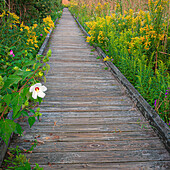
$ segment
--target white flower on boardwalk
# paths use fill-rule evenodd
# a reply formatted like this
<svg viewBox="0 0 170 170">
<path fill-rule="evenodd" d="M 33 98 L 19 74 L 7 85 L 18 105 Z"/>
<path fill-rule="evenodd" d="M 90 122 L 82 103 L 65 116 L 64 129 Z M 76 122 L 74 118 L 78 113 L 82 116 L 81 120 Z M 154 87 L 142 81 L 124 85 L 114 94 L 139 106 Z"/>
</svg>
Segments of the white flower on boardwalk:
<svg viewBox="0 0 170 170">
<path fill-rule="evenodd" d="M 37 96 L 43 98 L 44 98 L 46 94 L 44 93 L 47 89 L 44 85 L 43 87 L 41 83 L 36 83 L 36 84 L 30 87 L 29 92 L 32 92 L 32 97 L 35 99 L 37 99 Z"/>
</svg>

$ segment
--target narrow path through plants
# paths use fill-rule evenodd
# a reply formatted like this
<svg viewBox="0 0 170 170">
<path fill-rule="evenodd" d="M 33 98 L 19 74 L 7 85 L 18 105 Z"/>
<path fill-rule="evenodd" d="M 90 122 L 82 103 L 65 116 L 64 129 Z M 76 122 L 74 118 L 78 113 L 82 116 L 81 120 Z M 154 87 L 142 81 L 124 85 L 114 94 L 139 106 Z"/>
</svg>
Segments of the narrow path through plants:
<svg viewBox="0 0 170 170">
<path fill-rule="evenodd" d="M 166 169 L 170 168 L 170 158 L 169 154 L 157 136 L 139 111 L 138 112 L 131 100 L 126 96 L 123 88 L 114 77 L 104 64 L 101 59 L 97 59 L 98 55 L 96 51 L 87 43 L 71 14 L 68 9 L 64 9 L 63 15 L 57 27 L 53 32 L 49 47 L 52 51 L 52 55 L 49 62 L 51 69 L 47 76 L 47 82 L 45 85 L 48 89 L 45 101 L 40 105 L 42 116 L 41 121 L 36 123 L 31 129 L 25 122 L 21 123 L 26 133 L 24 136 L 14 136 L 11 146 L 19 145 L 23 149 L 27 149 L 33 141 L 37 139 L 38 144 L 32 153 L 26 153 L 27 158 L 30 158 L 30 163 L 37 163 L 45 169 L 58 169 L 62 168 L 67 169 L 148 169 Z"/>
</svg>

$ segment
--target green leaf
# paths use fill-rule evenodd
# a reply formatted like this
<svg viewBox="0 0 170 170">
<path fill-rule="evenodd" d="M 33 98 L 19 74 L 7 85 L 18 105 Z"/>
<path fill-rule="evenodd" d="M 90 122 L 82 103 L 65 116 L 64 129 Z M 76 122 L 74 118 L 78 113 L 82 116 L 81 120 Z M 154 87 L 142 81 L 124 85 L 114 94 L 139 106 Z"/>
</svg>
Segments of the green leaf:
<svg viewBox="0 0 170 170">
<path fill-rule="evenodd" d="M 32 170 L 43 170 L 43 168 L 39 167 L 39 164 L 35 163 L 36 167 Z"/>
<path fill-rule="evenodd" d="M 16 57 L 22 55 L 23 52 L 17 52 L 15 56 Z"/>
<path fill-rule="evenodd" d="M 24 165 L 16 168 L 14 169 L 16 170 L 31 170 L 31 167 L 29 162 L 28 162 L 24 163 Z"/>
<path fill-rule="evenodd" d="M 106 70 L 108 70 L 108 67 L 103 68 Z"/>
<path fill-rule="evenodd" d="M 2 120 L 1 118 L 0 123 L 0 128 L 1 126 L 0 131 L 0 137 L 3 139 L 6 144 L 7 145 L 8 145 L 8 141 L 12 133 L 12 131 L 13 133 L 16 127 L 16 123 L 13 121 L 9 119 Z"/>
<path fill-rule="evenodd" d="M 25 99 L 27 94 L 29 93 L 29 87 L 26 87 L 22 90 L 21 91 L 20 95 L 21 95 L 23 99 Z"/>
<path fill-rule="evenodd" d="M 46 64 L 46 69 L 47 67 L 46 72 L 47 75 L 50 69 L 50 65 L 48 64 Z"/>
<path fill-rule="evenodd" d="M 41 103 L 42 101 L 42 98 L 39 97 L 37 98 L 40 106 Z"/>
<path fill-rule="evenodd" d="M 44 75 L 44 83 L 46 83 L 46 77 Z"/>
<path fill-rule="evenodd" d="M 19 110 L 21 109 L 22 103 L 22 99 L 19 93 L 17 93 L 14 97 L 12 101 L 13 115 L 13 119 L 19 118 L 18 117 L 22 114 L 18 115 L 18 113 L 20 113 Z"/>
<path fill-rule="evenodd" d="M 27 60 L 29 61 L 25 61 L 24 66 L 25 67 L 31 66 L 35 63 L 34 59 L 33 61 Z"/>
<path fill-rule="evenodd" d="M 30 126 L 30 128 L 31 128 L 33 124 L 34 124 L 36 120 L 35 117 L 30 117 L 28 118 L 28 122 Z"/>
<path fill-rule="evenodd" d="M 23 80 L 28 77 L 30 77 L 35 73 L 30 71 L 25 71 L 22 78 Z"/>
<path fill-rule="evenodd" d="M 95 59 L 101 59 L 103 57 L 99 56 Z"/>
<path fill-rule="evenodd" d="M 22 115 L 25 116 L 29 116 L 29 114 L 25 111 L 21 111 Z"/>
<path fill-rule="evenodd" d="M 11 95 L 10 94 L 6 94 L 3 98 L 3 99 L 6 103 L 8 105 L 8 107 L 11 101 Z"/>
<path fill-rule="evenodd" d="M 31 109 L 29 109 L 30 112 L 35 114 L 35 110 Z"/>
<path fill-rule="evenodd" d="M 2 91 L 5 90 L 5 89 L 10 87 L 11 85 L 16 84 L 22 79 L 21 77 L 13 75 L 12 75 L 8 77 L 4 84 L 4 86 L 2 90 Z"/>
<path fill-rule="evenodd" d="M 37 68 L 43 66 L 43 63 L 36 63 L 35 68 L 35 70 L 39 69 Z"/>
<path fill-rule="evenodd" d="M 16 128 L 14 132 L 21 135 L 23 131 L 21 126 L 19 125 L 21 124 L 16 123 Z"/>
<path fill-rule="evenodd" d="M 18 118 L 22 115 L 22 112 L 21 111 L 18 111 L 15 116 L 14 118 L 13 116 L 13 119 L 17 119 Z M 21 106 L 20 106 L 19 110 L 20 110 Z"/>
</svg>

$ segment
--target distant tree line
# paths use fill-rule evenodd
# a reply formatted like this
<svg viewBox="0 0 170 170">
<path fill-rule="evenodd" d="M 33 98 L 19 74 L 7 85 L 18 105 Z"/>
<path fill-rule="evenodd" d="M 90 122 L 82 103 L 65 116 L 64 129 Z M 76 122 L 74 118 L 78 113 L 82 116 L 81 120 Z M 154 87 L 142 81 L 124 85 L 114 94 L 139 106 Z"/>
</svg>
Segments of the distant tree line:
<svg viewBox="0 0 170 170">
<path fill-rule="evenodd" d="M 0 0 L 0 15 L 5 9 L 5 11 L 8 10 L 13 13 L 14 13 L 20 17 L 20 21 L 24 21 L 29 23 L 30 21 L 34 20 L 38 21 L 42 21 L 42 17 L 43 18 L 50 14 L 50 13 L 54 13 L 58 9 L 60 8 L 62 4 L 62 0 Z"/>
</svg>

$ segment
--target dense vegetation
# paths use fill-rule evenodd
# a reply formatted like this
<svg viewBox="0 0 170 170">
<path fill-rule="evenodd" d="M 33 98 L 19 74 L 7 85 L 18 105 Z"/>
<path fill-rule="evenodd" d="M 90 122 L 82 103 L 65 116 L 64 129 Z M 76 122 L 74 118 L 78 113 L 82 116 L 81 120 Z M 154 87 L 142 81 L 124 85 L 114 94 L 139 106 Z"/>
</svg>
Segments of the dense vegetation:
<svg viewBox="0 0 170 170">
<path fill-rule="evenodd" d="M 42 100 L 45 95 L 46 87 L 40 84 L 40 79 L 46 81 L 45 74 L 49 71 L 50 67 L 47 63 L 51 54 L 51 50 L 48 51 L 47 56 L 37 55 L 38 52 L 46 36 L 53 27 L 54 29 L 54 20 L 61 16 L 62 10 L 61 0 L 30 0 L 32 1 L 24 0 L 0 0 L 0 70 L 0 136 L 4 141 L 7 145 L 12 131 L 20 135 L 22 134 L 22 130 L 21 126 L 17 122 L 17 120 L 26 117 L 31 128 L 37 118 L 38 120 L 40 115 L 40 109 L 35 110 L 33 109 L 37 102 L 41 103 Z M 22 168 L 26 166 L 30 167 L 29 163 L 22 155 L 17 155 L 16 160 L 20 164 L 13 168 L 14 169 L 18 166 Z M 11 116 L 9 115 L 13 115 L 11 119 L 6 119 Z M 23 157 L 26 162 L 23 162 Z"/>
<path fill-rule="evenodd" d="M 170 78 L 169 74 L 170 68 L 170 43 L 169 12 L 168 14 L 169 4 L 167 0 L 148 0 L 147 2 L 137 6 L 132 6 L 133 9 L 129 8 L 132 1 L 129 0 L 105 1 L 93 0 L 89 2 L 85 0 L 81 1 L 76 0 L 71 2 L 69 10 L 77 17 L 79 21 L 89 33 L 91 37 L 87 37 L 87 42 L 96 44 L 103 49 L 103 50 L 108 56 L 103 60 L 109 60 L 113 62 L 134 86 L 139 92 L 157 112 L 167 125 L 170 125 L 170 102 L 169 104 L 170 96 Z"/>
</svg>

